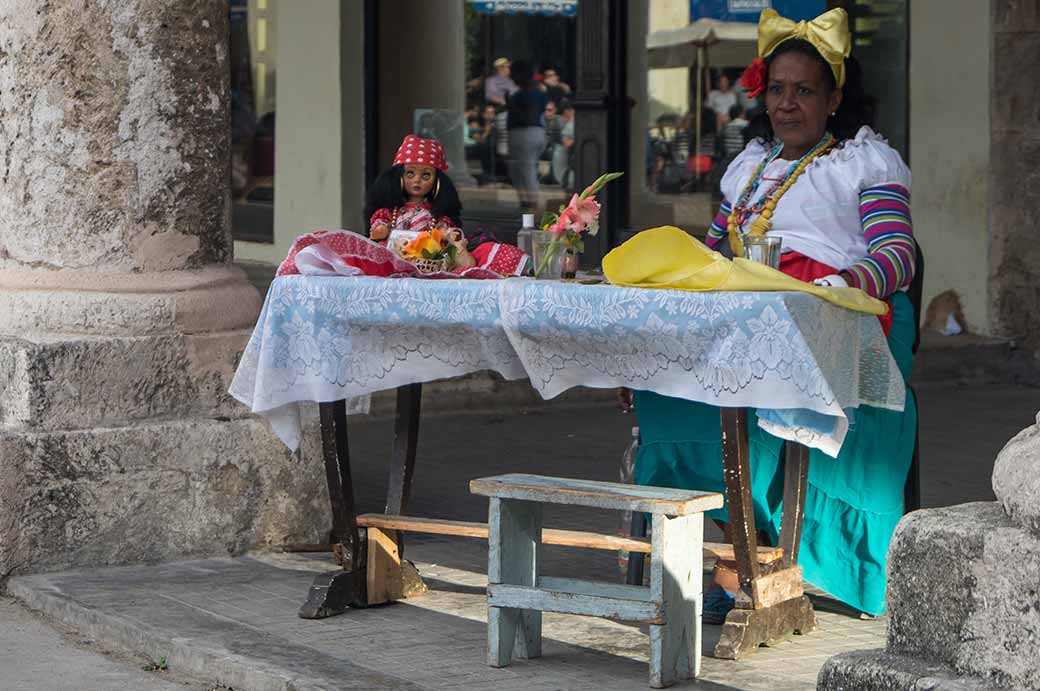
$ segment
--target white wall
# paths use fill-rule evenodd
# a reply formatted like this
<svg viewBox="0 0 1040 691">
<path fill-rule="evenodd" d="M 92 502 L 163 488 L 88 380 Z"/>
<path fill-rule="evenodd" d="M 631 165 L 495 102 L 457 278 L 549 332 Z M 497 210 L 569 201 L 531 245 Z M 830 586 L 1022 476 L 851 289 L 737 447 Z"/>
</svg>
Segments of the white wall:
<svg viewBox="0 0 1040 691">
<path fill-rule="evenodd" d="M 364 28 L 363 3 L 352 0 L 313 2 L 279 2 L 276 9 L 278 72 L 276 122 L 276 159 L 274 244 L 235 241 L 235 259 L 279 264 L 296 236 L 316 229 L 359 228 L 363 205 L 364 183 Z"/>
<path fill-rule="evenodd" d="M 952 288 L 960 294 L 969 325 L 978 333 L 989 333 L 992 325 L 988 285 L 990 132 L 991 8 L 986 0 L 912 0 L 911 7 L 910 110 L 910 163 L 913 173 L 912 208 L 915 232 L 926 259 L 924 306 L 938 293 Z"/>
<path fill-rule="evenodd" d="M 649 118 L 652 123 L 658 116 L 665 113 L 676 113 L 681 119 L 690 108 L 689 67 L 659 68 L 649 70 L 647 76 L 647 91 L 649 102 Z M 690 11 L 690 4 L 688 0 L 650 0 L 648 4 L 649 14 L 648 30 L 652 32 L 667 29 L 675 29 L 684 27 L 689 23 Z M 642 45 L 637 48 L 645 54 L 645 36 Z"/>
</svg>

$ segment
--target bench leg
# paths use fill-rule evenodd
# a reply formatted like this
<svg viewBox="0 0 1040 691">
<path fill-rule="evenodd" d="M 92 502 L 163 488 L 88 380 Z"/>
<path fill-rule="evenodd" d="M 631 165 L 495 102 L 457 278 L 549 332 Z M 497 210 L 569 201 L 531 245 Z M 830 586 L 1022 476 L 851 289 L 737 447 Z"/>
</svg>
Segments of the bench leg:
<svg viewBox="0 0 1040 691">
<path fill-rule="evenodd" d="M 653 517 L 653 531 L 650 573 L 651 598 L 664 603 L 665 624 L 650 626 L 650 686 L 657 688 L 667 687 L 679 680 L 696 677 L 700 673 L 703 563 L 703 514 L 670 518 L 656 513 Z"/>
<path fill-rule="evenodd" d="M 488 573 L 489 583 L 537 586 L 539 554 L 541 545 L 542 507 L 540 503 L 492 498 L 489 502 L 489 550 Z M 488 664 L 496 668 L 508 665 L 512 658 L 532 658 L 541 656 L 541 611 L 488 606 Z"/>
</svg>

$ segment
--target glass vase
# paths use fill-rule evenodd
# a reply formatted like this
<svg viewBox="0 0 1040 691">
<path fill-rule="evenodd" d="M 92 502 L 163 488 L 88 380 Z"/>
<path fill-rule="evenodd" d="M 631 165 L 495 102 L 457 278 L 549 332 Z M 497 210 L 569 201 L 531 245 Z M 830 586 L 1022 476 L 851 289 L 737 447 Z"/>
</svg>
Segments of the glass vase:
<svg viewBox="0 0 1040 691">
<path fill-rule="evenodd" d="M 532 251 L 533 271 L 535 278 L 540 279 L 558 280 L 563 278 L 564 263 L 568 248 L 563 239 L 554 233 L 543 231 L 533 233 Z"/>
</svg>

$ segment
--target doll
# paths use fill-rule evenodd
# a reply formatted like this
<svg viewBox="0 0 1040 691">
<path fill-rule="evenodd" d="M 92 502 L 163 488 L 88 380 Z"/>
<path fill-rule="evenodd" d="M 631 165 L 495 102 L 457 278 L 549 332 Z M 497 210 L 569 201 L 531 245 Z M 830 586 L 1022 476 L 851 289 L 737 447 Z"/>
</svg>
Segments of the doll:
<svg viewBox="0 0 1040 691">
<path fill-rule="evenodd" d="M 392 230 L 399 229 L 419 231 L 436 228 L 447 231 L 448 242 L 455 246 L 455 265 L 459 267 L 473 266 L 476 262 L 467 250 L 465 237 L 459 228 L 462 206 L 454 185 L 446 173 L 448 167 L 442 145 L 437 141 L 408 134 L 404 139 L 395 156 L 392 167 L 376 179 L 368 194 L 365 213 L 369 223 L 369 238 L 380 243 L 386 240 Z"/>
</svg>

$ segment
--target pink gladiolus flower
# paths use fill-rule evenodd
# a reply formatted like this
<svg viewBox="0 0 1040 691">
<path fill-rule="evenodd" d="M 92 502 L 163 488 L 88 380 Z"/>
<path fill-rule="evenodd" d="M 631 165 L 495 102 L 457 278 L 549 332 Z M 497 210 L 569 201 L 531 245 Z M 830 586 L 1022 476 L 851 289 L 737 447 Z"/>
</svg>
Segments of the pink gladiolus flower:
<svg viewBox="0 0 1040 691">
<path fill-rule="evenodd" d="M 583 228 L 593 222 L 597 219 L 601 209 L 600 204 L 595 201 L 595 197 L 590 197 L 583 200 L 576 195 L 572 197 L 570 204 L 576 207 L 578 213 L 582 221 Z"/>
<path fill-rule="evenodd" d="M 552 226 L 551 230 L 558 232 L 564 232 L 570 230 L 581 233 L 584 223 L 578 210 L 573 206 L 568 206 L 560 215 L 556 223 Z"/>
<path fill-rule="evenodd" d="M 600 210 L 600 206 L 594 198 L 582 199 L 576 193 L 563 211 L 553 229 L 557 231 L 571 230 L 578 233 L 583 232 L 591 226 L 597 225 L 597 221 Z"/>
</svg>

